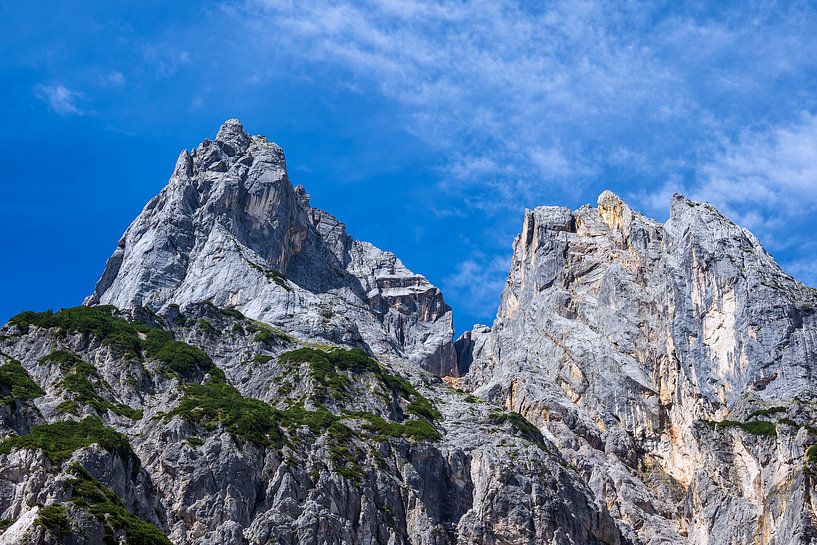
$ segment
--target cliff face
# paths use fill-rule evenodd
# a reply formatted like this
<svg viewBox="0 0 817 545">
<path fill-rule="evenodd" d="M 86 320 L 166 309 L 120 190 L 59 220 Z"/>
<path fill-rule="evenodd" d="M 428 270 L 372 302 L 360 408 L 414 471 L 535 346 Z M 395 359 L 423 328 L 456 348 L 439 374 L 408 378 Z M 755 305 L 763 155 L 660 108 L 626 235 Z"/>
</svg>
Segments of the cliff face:
<svg viewBox="0 0 817 545">
<path fill-rule="evenodd" d="M 169 183 L 127 229 L 86 305 L 53 313 L 22 312 L 0 330 L 0 544 L 383 544 L 716 545 L 738 543 L 765 545 L 817 544 L 814 473 L 817 469 L 817 292 L 786 276 L 752 236 L 708 205 L 674 196 L 669 220 L 662 225 L 637 213 L 609 191 L 600 195 L 597 207 L 540 207 L 526 213 L 494 325 L 477 326 L 452 343 L 451 312 L 438 289 L 391 254 L 350 237 L 341 221 L 312 205 L 303 187 L 291 187 L 281 149 L 230 120 L 214 139 L 180 155 Z"/>
<path fill-rule="evenodd" d="M 493 327 L 471 333 L 470 370 L 464 382 L 477 393 L 520 412 L 539 427 L 579 469 L 596 494 L 632 530 L 631 537 L 647 543 L 811 543 L 815 540 L 812 472 L 805 450 L 815 442 L 813 401 L 817 358 L 817 292 L 786 276 L 750 233 L 734 224 L 709 205 L 674 196 L 669 220 L 663 225 L 639 215 L 609 191 L 600 195 L 597 206 L 575 210 L 547 206 L 526 212 L 522 233 L 515 240 L 512 266 Z"/>
</svg>

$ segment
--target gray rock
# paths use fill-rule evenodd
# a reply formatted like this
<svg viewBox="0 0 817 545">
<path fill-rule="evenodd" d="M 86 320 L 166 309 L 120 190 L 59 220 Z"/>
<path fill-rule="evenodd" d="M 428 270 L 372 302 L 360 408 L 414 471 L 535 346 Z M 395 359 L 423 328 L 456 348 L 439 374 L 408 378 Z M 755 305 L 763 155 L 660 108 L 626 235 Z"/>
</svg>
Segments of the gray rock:
<svg viewBox="0 0 817 545">
<path fill-rule="evenodd" d="M 729 221 L 711 206 L 674 195 L 669 220 L 663 225 L 638 214 L 611 192 L 601 194 L 596 208 L 585 206 L 576 211 L 548 206 L 526 212 L 522 233 L 515 239 L 512 265 L 495 322 L 489 332 L 480 327 L 472 352 L 460 358 L 473 360 L 462 385 L 522 413 L 556 443 L 565 457 L 578 467 L 598 498 L 608 503 L 614 516 L 633 530 L 629 537 L 649 543 L 814 543 L 813 523 L 803 512 L 813 489 L 803 462 L 805 449 L 816 440 L 810 427 L 817 358 L 817 292 L 786 276 L 752 234 Z M 727 419 L 754 423 L 711 430 L 702 422 Z M 767 415 L 751 411 L 776 406 L 787 407 Z M 755 422 L 770 421 L 770 438 Z M 785 415 L 800 412 L 800 416 L 782 425 Z M 790 493 L 791 504 L 780 498 Z"/>
</svg>

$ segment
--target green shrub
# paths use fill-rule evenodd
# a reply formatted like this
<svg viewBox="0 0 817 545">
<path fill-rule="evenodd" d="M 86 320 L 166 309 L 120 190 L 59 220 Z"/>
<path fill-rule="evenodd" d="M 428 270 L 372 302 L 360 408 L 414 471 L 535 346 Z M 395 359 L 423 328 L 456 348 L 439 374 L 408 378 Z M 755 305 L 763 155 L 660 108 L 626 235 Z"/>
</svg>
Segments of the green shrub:
<svg viewBox="0 0 817 545">
<path fill-rule="evenodd" d="M 238 320 L 242 320 L 246 317 L 239 310 L 232 308 L 222 308 L 221 311 L 224 315 L 231 317 Z"/>
<path fill-rule="evenodd" d="M 312 378 L 318 383 L 317 396 L 318 401 L 323 401 L 331 396 L 341 399 L 348 399 L 350 395 L 351 382 L 345 373 L 361 374 L 370 373 L 376 376 L 382 384 L 395 395 L 409 401 L 407 412 L 433 421 L 441 418 L 441 414 L 431 402 L 426 398 L 406 379 L 389 373 L 386 369 L 360 349 L 345 349 L 335 348 L 324 351 L 309 346 L 280 354 L 278 361 L 284 365 L 308 363 Z"/>
<path fill-rule="evenodd" d="M 62 412 L 77 414 L 77 405 L 89 406 L 102 413 L 109 411 L 136 420 L 142 418 L 142 411 L 134 409 L 124 404 L 112 402 L 99 395 L 98 388 L 104 388 L 110 390 L 110 386 L 101 378 L 93 365 L 83 361 L 76 355 L 72 358 L 67 357 L 65 352 L 60 352 L 53 360 L 72 361 L 70 370 L 60 383 L 64 390 L 72 395 L 72 401 L 65 402 L 59 407 Z M 51 357 L 54 353 L 41 360 L 43 361 Z"/>
<path fill-rule="evenodd" d="M 744 422 L 729 420 L 721 421 L 704 421 L 709 427 L 715 430 L 720 429 L 737 428 L 749 434 L 759 436 L 776 437 L 776 427 L 773 423 L 765 421 L 760 421 Z"/>
<path fill-rule="evenodd" d="M 125 542 L 131 545 L 171 545 L 170 541 L 159 528 L 152 524 L 139 518 L 125 508 L 122 501 L 115 492 L 91 476 L 79 466 L 73 466 L 74 477 L 70 482 L 72 486 L 72 496 L 70 501 L 79 506 L 88 510 L 105 528 L 107 541 L 114 542 L 114 536 L 119 532 L 125 533 Z"/>
<path fill-rule="evenodd" d="M 252 360 L 252 363 L 259 364 L 265 364 L 272 360 L 274 358 L 273 357 L 269 355 L 259 354 L 255 356 L 254 356 Z"/>
<path fill-rule="evenodd" d="M 784 412 L 788 409 L 783 406 L 774 406 L 770 407 L 756 410 L 749 414 L 748 419 L 760 416 L 769 416 L 777 413 Z"/>
<path fill-rule="evenodd" d="M 198 373 L 204 374 L 208 372 L 212 372 L 216 369 L 210 357 L 201 349 L 180 341 L 176 341 L 169 331 L 154 329 L 148 332 L 144 343 L 145 351 L 148 357 L 163 362 L 164 368 L 185 378 L 189 379 Z"/>
<path fill-rule="evenodd" d="M 523 438 L 535 443 L 544 444 L 544 439 L 542 433 L 538 428 L 527 420 L 519 412 L 494 412 L 489 415 L 489 421 L 494 424 L 501 425 L 508 423 L 518 431 Z"/>
<path fill-rule="evenodd" d="M 440 439 L 441 435 L 434 427 L 431 423 L 424 419 L 416 419 L 408 420 L 402 423 L 391 422 L 375 414 L 366 412 L 351 413 L 356 417 L 360 418 L 364 421 L 363 428 L 375 435 L 378 439 L 382 439 L 386 437 L 391 437 L 421 441 L 425 440 L 432 441 L 436 441 Z"/>
<path fill-rule="evenodd" d="M 248 261 L 248 264 L 254 269 L 262 273 L 268 281 L 272 281 L 287 291 L 291 291 L 292 289 L 289 285 L 286 279 L 279 271 L 263 267 Z"/>
<path fill-rule="evenodd" d="M 197 328 L 207 334 L 216 334 L 217 331 L 208 320 L 204 319 L 197 320 Z"/>
<path fill-rule="evenodd" d="M 193 384 L 185 386 L 185 393 L 178 407 L 168 415 L 176 415 L 211 430 L 219 426 L 223 427 L 233 436 L 267 447 L 281 447 L 283 438 L 277 424 L 278 415 L 276 410 L 266 403 L 259 400 L 244 398 L 235 388 L 221 381 L 216 381 L 206 384 Z"/>
<path fill-rule="evenodd" d="M 1 533 L 14 523 L 14 521 L 10 519 L 0 519 L 0 533 Z"/>
<path fill-rule="evenodd" d="M 418 393 L 414 397 L 414 398 L 409 404 L 407 408 L 407 412 L 424 418 L 431 421 L 437 420 L 441 418 L 441 413 L 429 400 Z"/>
<path fill-rule="evenodd" d="M 57 335 L 71 332 L 94 336 L 101 339 L 102 343 L 122 353 L 141 358 L 143 350 L 148 357 L 163 362 L 166 369 L 189 379 L 196 372 L 206 373 L 214 370 L 214 366 L 208 355 L 200 349 L 183 342 L 176 341 L 170 331 L 154 328 L 138 322 L 129 322 L 114 315 L 115 308 L 111 306 L 97 306 L 89 307 L 81 306 L 62 310 L 57 313 L 48 312 L 36 313 L 28 311 L 15 316 L 11 321 L 27 332 L 29 325 L 58 329 Z M 72 362 L 66 360 L 62 360 L 58 354 L 53 361 L 60 364 Z M 140 334 L 146 335 L 146 339 L 142 340 Z"/>
<path fill-rule="evenodd" d="M 44 391 L 33 381 L 19 361 L 13 359 L 0 367 L 0 404 L 8 403 L 14 400 L 18 400 L 23 402 L 32 400 L 43 395 Z"/>
<path fill-rule="evenodd" d="M 138 461 L 134 456 L 127 437 L 104 425 L 97 417 L 87 417 L 79 422 L 71 421 L 64 421 L 34 426 L 28 434 L 17 436 L 10 436 L 0 444 L 0 454 L 8 454 L 14 449 L 41 449 L 53 463 L 58 463 L 70 457 L 73 452 L 96 443 L 105 449 L 117 454 L 125 460 L 132 457 Z"/>
<path fill-rule="evenodd" d="M 31 325 L 45 328 L 58 328 L 57 334 L 76 333 L 97 337 L 106 345 L 122 353 L 138 356 L 140 345 L 139 332 L 143 333 L 150 329 L 147 325 L 139 323 L 131 323 L 114 315 L 115 310 L 113 306 L 104 305 L 88 307 L 82 306 L 63 309 L 56 313 L 49 311 L 36 313 L 29 311 L 21 313 L 11 319 L 11 323 L 16 324 L 26 333 Z"/>
<path fill-rule="evenodd" d="M 52 352 L 40 359 L 40 364 L 57 364 L 63 369 L 67 369 L 83 362 L 83 360 L 76 354 L 72 352 L 61 350 L 52 351 Z"/>
<path fill-rule="evenodd" d="M 69 534 L 71 530 L 65 506 L 58 504 L 55 504 L 41 507 L 34 523 L 47 529 L 53 534 L 60 536 Z"/>
</svg>

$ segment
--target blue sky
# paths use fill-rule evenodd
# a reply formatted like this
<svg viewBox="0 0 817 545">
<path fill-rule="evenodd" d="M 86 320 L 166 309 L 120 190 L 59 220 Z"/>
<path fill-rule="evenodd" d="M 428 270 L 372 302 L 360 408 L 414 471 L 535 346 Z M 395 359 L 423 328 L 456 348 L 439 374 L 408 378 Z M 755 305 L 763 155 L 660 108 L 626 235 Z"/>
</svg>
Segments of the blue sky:
<svg viewBox="0 0 817 545">
<path fill-rule="evenodd" d="M 524 208 L 545 204 L 580 205 L 593 202 L 605 187 L 614 190 L 642 212 L 665 220 L 670 196 L 675 190 L 713 203 L 757 235 L 789 273 L 811 285 L 817 284 L 817 12 L 814 2 L 548 2 L 534 9 L 528 2 L 347 2 L 267 1 L 168 4 L 164 2 L 47 2 L 0 4 L 0 157 L 3 166 L 0 222 L 5 256 L 0 272 L 0 321 L 22 310 L 75 306 L 89 293 L 122 232 L 150 198 L 165 185 L 179 151 L 214 135 L 223 120 L 238 116 L 250 132 L 264 134 L 285 148 L 292 182 L 305 184 L 314 204 L 339 216 L 354 236 L 395 252 L 410 267 L 441 287 L 454 312 L 458 331 L 493 318 Z"/>
</svg>

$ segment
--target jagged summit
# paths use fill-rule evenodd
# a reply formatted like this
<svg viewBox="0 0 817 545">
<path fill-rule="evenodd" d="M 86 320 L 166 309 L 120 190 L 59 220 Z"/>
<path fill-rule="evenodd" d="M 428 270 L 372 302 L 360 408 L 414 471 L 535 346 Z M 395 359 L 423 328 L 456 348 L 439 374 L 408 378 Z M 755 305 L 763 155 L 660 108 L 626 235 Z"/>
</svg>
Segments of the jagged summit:
<svg viewBox="0 0 817 545">
<path fill-rule="evenodd" d="M 413 274 L 394 255 L 349 237 L 344 224 L 328 213 L 312 207 L 304 187 L 293 188 L 288 178 L 283 150 L 262 136 L 249 136 L 236 118 L 223 123 L 214 141 L 205 140 L 195 149 L 181 153 L 168 185 L 145 208 L 124 234 L 87 304 L 111 304 L 119 308 L 146 307 L 157 311 L 169 305 L 183 306 L 204 301 L 236 309 L 253 318 L 275 325 L 308 339 L 365 345 L 378 354 L 402 354 L 437 374 L 457 374 L 456 355 L 451 341 L 452 329 L 451 311 L 439 290 L 420 275 Z"/>
<path fill-rule="evenodd" d="M 807 543 L 817 534 L 811 504 L 814 487 L 802 471 L 807 449 L 817 441 L 811 424 L 817 417 L 812 404 L 817 395 L 817 291 L 802 285 L 784 273 L 751 233 L 735 224 L 711 205 L 676 195 L 672 198 L 669 219 L 663 224 L 634 211 L 613 192 L 604 191 L 593 208 L 540 207 L 526 211 L 521 234 L 515 240 L 511 267 L 494 324 L 465 333 L 456 343 L 459 356 L 470 368 L 459 385 L 522 413 L 552 437 L 573 465 L 588 468 L 596 495 L 633 524 L 633 538 L 650 544 Z"/>
</svg>

